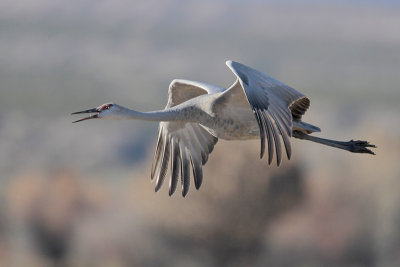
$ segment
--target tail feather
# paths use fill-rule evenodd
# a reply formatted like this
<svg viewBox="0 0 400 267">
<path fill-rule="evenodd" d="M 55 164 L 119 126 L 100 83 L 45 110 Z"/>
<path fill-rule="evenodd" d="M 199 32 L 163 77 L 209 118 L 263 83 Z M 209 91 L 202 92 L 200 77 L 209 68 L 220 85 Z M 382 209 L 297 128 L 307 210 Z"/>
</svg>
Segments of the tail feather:
<svg viewBox="0 0 400 267">
<path fill-rule="evenodd" d="M 293 131 L 298 131 L 309 134 L 315 132 L 321 132 L 321 129 L 318 127 L 302 121 L 293 121 Z"/>
</svg>

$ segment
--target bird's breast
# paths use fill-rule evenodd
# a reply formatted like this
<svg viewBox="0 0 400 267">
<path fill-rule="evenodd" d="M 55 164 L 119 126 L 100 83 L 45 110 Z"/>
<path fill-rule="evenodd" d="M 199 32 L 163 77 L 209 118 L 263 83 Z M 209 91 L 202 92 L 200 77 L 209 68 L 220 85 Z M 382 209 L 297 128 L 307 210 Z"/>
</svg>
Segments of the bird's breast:
<svg viewBox="0 0 400 267">
<path fill-rule="evenodd" d="M 229 108 L 231 109 L 226 109 L 222 112 L 215 114 L 208 114 L 209 118 L 202 122 L 201 124 L 209 129 L 212 134 L 219 138 L 227 140 L 239 140 L 254 139 L 259 137 L 259 130 L 258 125 L 255 118 L 253 114 L 249 108 Z"/>
</svg>

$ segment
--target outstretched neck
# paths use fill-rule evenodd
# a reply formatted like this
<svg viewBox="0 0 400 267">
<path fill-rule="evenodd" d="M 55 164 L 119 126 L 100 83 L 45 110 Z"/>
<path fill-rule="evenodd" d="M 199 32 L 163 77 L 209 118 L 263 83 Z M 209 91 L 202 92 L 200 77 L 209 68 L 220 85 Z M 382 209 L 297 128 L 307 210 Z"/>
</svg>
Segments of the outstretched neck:
<svg viewBox="0 0 400 267">
<path fill-rule="evenodd" d="M 185 120 L 185 117 L 183 113 L 178 110 L 174 109 L 170 109 L 155 111 L 145 112 L 141 112 L 120 106 L 118 112 L 114 114 L 110 114 L 109 119 L 117 119 L 124 120 L 122 119 L 131 120 L 135 120 L 156 121 L 176 121 Z"/>
</svg>

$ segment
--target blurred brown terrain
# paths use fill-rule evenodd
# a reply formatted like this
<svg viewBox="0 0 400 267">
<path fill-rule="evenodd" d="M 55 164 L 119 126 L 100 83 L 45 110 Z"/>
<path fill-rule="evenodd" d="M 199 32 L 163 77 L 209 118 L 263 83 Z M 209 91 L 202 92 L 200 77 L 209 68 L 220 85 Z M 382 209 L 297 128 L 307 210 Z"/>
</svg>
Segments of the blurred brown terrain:
<svg viewBox="0 0 400 267">
<path fill-rule="evenodd" d="M 0 5 L 0 266 L 398 266 L 400 262 L 400 125 L 398 117 L 400 110 L 400 7 L 393 2 L 365 1 L 338 2 L 250 1 L 103 1 L 18 1 L 4 0 Z M 172 197 L 168 196 L 167 184 L 156 194 L 149 177 L 158 124 L 138 121 L 92 121 L 72 125 L 71 112 L 93 107 L 111 101 L 140 110 L 156 110 L 166 105 L 168 83 L 175 78 L 197 80 L 227 87 L 235 80 L 223 62 L 228 59 L 239 61 L 263 71 L 303 92 L 311 99 L 311 107 L 303 119 L 322 128 L 318 136 L 343 140 L 365 139 L 377 145 L 376 156 L 352 154 L 300 140 L 292 140 L 294 153 L 290 161 L 284 160 L 279 168 L 267 165 L 265 159 L 259 160 L 259 141 L 236 142 L 219 140 L 204 170 L 204 182 L 199 192 L 192 188 L 186 198 L 181 197 L 179 190 Z"/>
</svg>

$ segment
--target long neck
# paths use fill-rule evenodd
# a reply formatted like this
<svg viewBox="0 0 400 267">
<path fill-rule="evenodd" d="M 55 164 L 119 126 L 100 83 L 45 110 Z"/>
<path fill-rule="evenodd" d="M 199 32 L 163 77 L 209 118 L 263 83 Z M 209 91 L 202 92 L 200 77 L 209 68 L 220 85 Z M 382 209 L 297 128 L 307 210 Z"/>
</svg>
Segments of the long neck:
<svg viewBox="0 0 400 267">
<path fill-rule="evenodd" d="M 181 121 L 186 120 L 184 114 L 185 116 L 184 112 L 180 112 L 180 110 L 174 109 L 170 109 L 154 111 L 146 112 L 141 112 L 130 109 L 123 107 L 120 113 L 114 118 L 119 119 L 131 119 L 135 120 L 156 121 Z"/>
</svg>

